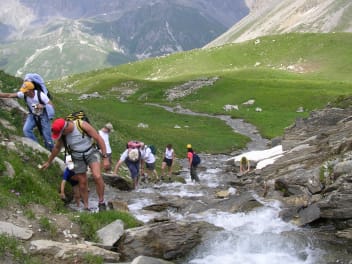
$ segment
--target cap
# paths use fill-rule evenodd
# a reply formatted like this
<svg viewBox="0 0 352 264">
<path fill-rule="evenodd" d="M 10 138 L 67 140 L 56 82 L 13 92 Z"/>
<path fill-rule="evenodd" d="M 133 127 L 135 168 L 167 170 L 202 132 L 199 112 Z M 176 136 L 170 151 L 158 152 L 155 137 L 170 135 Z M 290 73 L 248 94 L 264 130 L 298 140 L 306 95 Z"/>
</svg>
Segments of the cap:
<svg viewBox="0 0 352 264">
<path fill-rule="evenodd" d="M 187 144 L 186 148 L 187 147 L 188 148 L 192 148 L 192 145 L 191 144 Z"/>
<path fill-rule="evenodd" d="M 34 89 L 34 85 L 33 83 L 29 81 L 25 81 L 22 85 L 20 89 L 21 92 L 24 93 L 30 90 L 33 90 Z"/>
<path fill-rule="evenodd" d="M 54 120 L 51 127 L 52 134 L 52 138 L 56 140 L 57 139 L 60 137 L 65 127 L 66 122 L 65 119 L 61 118 L 57 118 L 59 119 Z"/>
<path fill-rule="evenodd" d="M 111 131 L 109 132 L 113 132 L 114 131 L 113 126 L 110 122 L 104 125 L 106 126 L 103 126 Z"/>
</svg>

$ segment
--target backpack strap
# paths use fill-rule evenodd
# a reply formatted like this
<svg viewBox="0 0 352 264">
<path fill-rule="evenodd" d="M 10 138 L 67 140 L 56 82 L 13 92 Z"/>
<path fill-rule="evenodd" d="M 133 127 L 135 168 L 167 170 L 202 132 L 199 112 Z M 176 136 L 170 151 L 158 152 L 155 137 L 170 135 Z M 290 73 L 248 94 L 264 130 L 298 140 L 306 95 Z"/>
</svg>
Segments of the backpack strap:
<svg viewBox="0 0 352 264">
<path fill-rule="evenodd" d="M 79 131 L 82 135 L 82 139 L 84 137 L 86 133 L 83 128 L 82 125 L 83 120 L 79 119 L 77 119 L 73 121 L 75 125 Z"/>
</svg>

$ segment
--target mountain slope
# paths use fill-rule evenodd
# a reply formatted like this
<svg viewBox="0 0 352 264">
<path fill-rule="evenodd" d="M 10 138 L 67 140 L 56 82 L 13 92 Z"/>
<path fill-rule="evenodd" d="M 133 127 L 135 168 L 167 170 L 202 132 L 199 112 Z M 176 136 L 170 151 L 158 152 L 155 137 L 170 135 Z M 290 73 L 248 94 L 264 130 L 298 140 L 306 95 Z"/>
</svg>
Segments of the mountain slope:
<svg viewBox="0 0 352 264">
<path fill-rule="evenodd" d="M 340 32 L 352 32 L 352 2 L 348 0 L 298 0 L 294 1 L 288 0 L 247 0 L 247 3 L 250 8 L 250 13 L 226 32 L 216 39 L 205 46 L 207 48 L 222 45 L 228 43 L 240 42 L 266 35 L 281 34 L 291 32 L 311 32 L 315 33 Z"/>
<path fill-rule="evenodd" d="M 22 76 L 24 72 L 38 72 L 46 79 L 54 79 L 70 74 L 108 67 L 153 56 L 157 56 L 201 47 L 222 33 L 230 26 L 248 13 L 248 9 L 243 0 L 224 0 L 220 5 L 214 0 L 197 0 L 193 1 L 177 0 L 173 1 L 157 0 L 152 1 L 138 0 L 125 1 L 121 0 L 112 1 L 104 0 L 79 0 L 72 2 L 64 0 L 53 0 L 49 2 L 44 0 L 12 0 L 0 2 L 0 67 L 10 74 Z"/>
</svg>

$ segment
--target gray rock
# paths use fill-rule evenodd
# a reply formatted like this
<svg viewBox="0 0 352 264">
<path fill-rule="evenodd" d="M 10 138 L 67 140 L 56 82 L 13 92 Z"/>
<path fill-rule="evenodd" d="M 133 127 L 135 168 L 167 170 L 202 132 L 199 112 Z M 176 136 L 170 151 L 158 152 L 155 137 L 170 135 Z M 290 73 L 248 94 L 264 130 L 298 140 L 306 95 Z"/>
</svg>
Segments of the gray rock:
<svg viewBox="0 0 352 264">
<path fill-rule="evenodd" d="M 151 257 L 143 256 L 138 256 L 130 263 L 133 264 L 172 264 L 173 262 L 166 261 L 164 260 Z"/>
<path fill-rule="evenodd" d="M 185 257 L 195 246 L 199 244 L 209 231 L 220 230 L 220 229 L 208 223 L 202 222 L 177 222 L 171 221 L 169 222 L 164 222 L 148 224 L 143 226 L 126 230 L 124 236 L 117 242 L 117 250 L 121 253 L 123 260 L 131 260 L 138 256 L 143 255 L 169 260 Z"/>
<path fill-rule="evenodd" d="M 83 257 L 88 254 L 95 256 L 99 256 L 103 258 L 105 262 L 112 261 L 117 262 L 120 258 L 120 254 L 112 251 L 106 250 L 96 246 L 88 244 L 76 244 L 74 245 L 70 243 L 63 243 L 54 241 L 46 240 L 34 240 L 36 241 L 31 241 L 30 246 L 30 251 L 32 255 L 44 255 L 48 257 L 48 259 L 52 259 L 52 258 L 64 260 L 72 257 L 73 256 Z"/>
<path fill-rule="evenodd" d="M 117 220 L 113 222 L 97 231 L 98 238 L 100 239 L 101 243 L 105 246 L 113 246 L 116 242 L 122 235 L 124 231 L 124 224 L 121 220 Z"/>
<path fill-rule="evenodd" d="M 27 228 L 20 227 L 15 225 L 11 223 L 0 221 L 0 233 L 2 234 L 6 234 L 10 236 L 21 239 L 26 240 L 30 239 L 33 235 L 33 231 L 31 229 Z"/>
</svg>

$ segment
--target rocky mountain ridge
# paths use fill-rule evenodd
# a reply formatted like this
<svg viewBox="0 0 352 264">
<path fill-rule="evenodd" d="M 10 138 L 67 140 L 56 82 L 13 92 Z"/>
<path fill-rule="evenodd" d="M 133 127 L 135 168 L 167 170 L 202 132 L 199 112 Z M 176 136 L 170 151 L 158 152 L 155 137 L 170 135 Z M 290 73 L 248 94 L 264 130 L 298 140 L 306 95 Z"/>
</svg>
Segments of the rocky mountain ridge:
<svg viewBox="0 0 352 264">
<path fill-rule="evenodd" d="M 250 10 L 249 14 L 237 23 L 226 32 L 205 46 L 205 48 L 223 45 L 227 43 L 237 43 L 257 38 L 262 36 L 289 33 L 289 32 L 316 33 L 343 32 L 352 32 L 352 20 L 349 14 L 352 9 L 352 3 L 347 0 L 338 1 L 330 0 L 299 0 L 295 1 L 285 0 L 271 0 L 267 1 L 263 0 L 247 0 L 246 2 Z"/>
<path fill-rule="evenodd" d="M 69 2 L 61 0 L 45 1 L 12 0 L 0 2 L 0 66 L 8 73 L 21 77 L 26 72 L 38 72 L 47 79 L 55 79 L 66 75 L 113 66 L 137 60 L 201 47 L 222 33 L 237 21 L 247 14 L 248 9 L 243 0 L 230 1 L 226 0 L 219 4 L 215 0 L 178 1 L 162 1 L 158 0 L 150 1 L 139 0 L 127 1 L 100 1 L 94 0 Z"/>
</svg>

